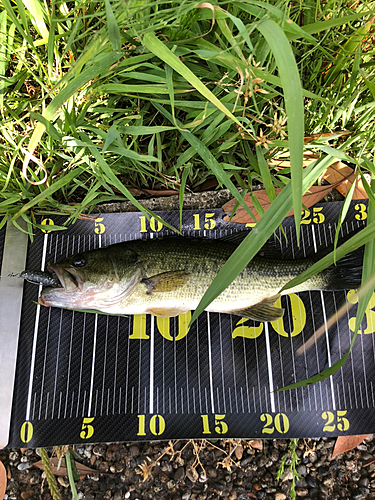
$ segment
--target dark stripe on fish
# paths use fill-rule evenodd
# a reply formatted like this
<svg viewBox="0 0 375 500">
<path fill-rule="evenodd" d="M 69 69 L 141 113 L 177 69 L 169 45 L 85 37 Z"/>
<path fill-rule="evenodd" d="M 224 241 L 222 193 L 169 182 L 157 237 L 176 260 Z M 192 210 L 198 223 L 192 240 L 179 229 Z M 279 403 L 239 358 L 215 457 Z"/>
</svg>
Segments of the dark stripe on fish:
<svg viewBox="0 0 375 500">
<path fill-rule="evenodd" d="M 39 285 L 54 287 L 61 287 L 60 282 L 56 274 L 43 271 L 38 271 L 24 270 L 20 275 L 20 277 L 31 283 Z"/>
</svg>

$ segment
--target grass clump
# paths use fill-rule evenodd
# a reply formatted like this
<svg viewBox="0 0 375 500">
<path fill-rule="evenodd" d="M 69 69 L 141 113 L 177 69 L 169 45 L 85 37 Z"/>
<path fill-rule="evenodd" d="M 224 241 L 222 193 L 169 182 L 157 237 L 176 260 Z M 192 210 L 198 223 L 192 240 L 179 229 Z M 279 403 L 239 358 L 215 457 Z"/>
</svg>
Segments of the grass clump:
<svg viewBox="0 0 375 500">
<path fill-rule="evenodd" d="M 292 204 L 298 209 L 302 192 L 302 154 L 307 148 L 326 155 L 327 137 L 303 145 L 304 128 L 309 136 L 348 128 L 351 134 L 330 144 L 349 155 L 365 168 L 369 168 L 373 148 L 374 120 L 373 46 L 371 40 L 373 2 L 363 2 L 353 7 L 343 2 L 306 2 L 302 5 L 285 2 L 232 1 L 228 3 L 170 2 L 73 2 L 52 1 L 48 6 L 39 0 L 15 4 L 2 0 L 0 18 L 0 104 L 1 110 L 0 215 L 24 218 L 32 226 L 35 214 L 60 211 L 76 218 L 86 209 L 99 203 L 133 198 L 131 188 L 172 189 L 197 189 L 213 174 L 220 185 L 235 191 L 233 183 L 249 189 L 254 182 L 265 182 L 264 174 L 259 165 L 259 148 L 267 161 L 290 152 L 294 199 Z M 283 187 L 290 173 L 271 170 L 271 181 L 276 186 Z"/>
</svg>

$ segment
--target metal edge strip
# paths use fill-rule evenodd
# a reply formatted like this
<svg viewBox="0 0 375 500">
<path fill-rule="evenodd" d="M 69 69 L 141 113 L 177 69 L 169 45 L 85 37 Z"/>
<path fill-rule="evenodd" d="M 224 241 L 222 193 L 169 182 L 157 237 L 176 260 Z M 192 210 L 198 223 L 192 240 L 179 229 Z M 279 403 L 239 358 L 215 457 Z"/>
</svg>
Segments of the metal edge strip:
<svg viewBox="0 0 375 500">
<path fill-rule="evenodd" d="M 28 244 L 28 235 L 15 227 L 12 223 L 8 220 L 6 230 L 0 282 L 0 449 L 5 447 L 8 443 L 11 418 L 14 385 L 20 324 L 23 293 L 23 280 L 15 277 L 25 269 Z M 20 226 L 25 230 L 26 226 L 21 220 Z"/>
</svg>

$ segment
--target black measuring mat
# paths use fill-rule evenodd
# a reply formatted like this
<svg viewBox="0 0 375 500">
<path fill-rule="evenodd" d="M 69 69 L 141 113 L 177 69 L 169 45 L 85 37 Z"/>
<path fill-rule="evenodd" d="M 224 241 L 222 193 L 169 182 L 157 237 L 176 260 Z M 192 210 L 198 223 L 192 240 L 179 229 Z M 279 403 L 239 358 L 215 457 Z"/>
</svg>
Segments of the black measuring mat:
<svg viewBox="0 0 375 500">
<path fill-rule="evenodd" d="M 37 286 L 25 282 L 9 447 L 35 447 L 77 443 L 189 438 L 248 438 L 336 436 L 340 434 L 364 434 L 374 431 L 375 399 L 373 383 L 375 372 L 375 311 L 375 297 L 370 302 L 356 343 L 345 365 L 330 378 L 313 385 L 283 392 L 274 392 L 278 388 L 311 376 L 329 367 L 348 351 L 355 319 L 355 307 L 344 316 L 305 353 L 298 355 L 296 350 L 347 300 L 356 301 L 352 291 L 324 292 L 305 292 L 282 297 L 280 305 L 285 308 L 284 318 L 270 323 L 258 323 L 238 316 L 203 312 L 188 332 L 191 313 L 166 319 L 145 315 L 117 317 L 37 306 L 39 291 Z M 65 219 L 59 216 L 41 219 L 46 232 L 38 232 L 28 250 L 27 269 L 44 269 L 46 264 L 81 251 L 93 249 L 128 240 L 173 235 L 172 231 L 154 219 L 149 220 L 141 213 L 101 214 L 97 219 L 79 220 L 65 231 L 48 232 L 50 224 L 62 225 Z M 273 238 L 284 258 L 309 257 L 333 244 L 341 202 L 314 206 L 303 214 L 301 230 L 301 247 L 297 247 L 293 218 L 289 217 L 283 223 L 285 238 L 279 228 Z M 220 238 L 246 229 L 243 225 L 225 222 L 223 210 L 183 211 L 182 234 L 190 236 Z M 366 202 L 354 202 L 341 229 L 343 239 L 365 227 L 367 208 Z M 179 229 L 179 212 L 159 212 L 161 218 Z"/>
</svg>

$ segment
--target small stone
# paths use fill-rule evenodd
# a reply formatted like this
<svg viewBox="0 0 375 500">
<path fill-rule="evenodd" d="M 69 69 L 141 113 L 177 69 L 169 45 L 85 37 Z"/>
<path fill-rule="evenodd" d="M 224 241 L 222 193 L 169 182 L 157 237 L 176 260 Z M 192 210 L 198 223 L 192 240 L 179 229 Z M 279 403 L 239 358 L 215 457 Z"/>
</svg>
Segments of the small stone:
<svg viewBox="0 0 375 500">
<path fill-rule="evenodd" d="M 191 493 L 192 492 L 188 491 L 186 492 L 182 495 L 181 500 L 189 500 L 191 496 Z"/>
<path fill-rule="evenodd" d="M 307 487 L 307 483 L 305 477 L 301 477 L 300 475 L 300 479 L 296 480 L 296 486 L 301 488 L 305 488 Z"/>
<path fill-rule="evenodd" d="M 241 460 L 243 455 L 243 447 L 240 445 L 236 446 L 236 447 L 234 451 L 235 457 L 236 455 L 237 460 Z"/>
<path fill-rule="evenodd" d="M 369 483 L 369 478 L 367 477 L 363 477 L 359 480 L 358 484 L 359 486 L 367 488 Z"/>
<path fill-rule="evenodd" d="M 317 482 L 315 478 L 309 474 L 305 477 L 307 486 L 309 488 L 316 488 L 317 486 Z"/>
<path fill-rule="evenodd" d="M 300 497 L 306 497 L 308 494 L 308 489 L 306 488 L 296 488 L 296 495 Z"/>
<path fill-rule="evenodd" d="M 178 482 L 184 479 L 185 475 L 185 471 L 184 467 L 180 467 L 175 471 L 174 476 L 174 481 Z"/>
<path fill-rule="evenodd" d="M 59 476 L 57 479 L 58 483 L 65 488 L 69 487 L 69 481 L 68 477 L 64 476 Z"/>
<path fill-rule="evenodd" d="M 186 475 L 189 479 L 190 481 L 194 483 L 198 480 L 199 476 L 199 475 L 195 468 L 189 467 L 186 470 Z"/>
<path fill-rule="evenodd" d="M 9 459 L 10 461 L 14 461 L 18 459 L 18 453 L 14 451 L 13 451 L 9 453 Z"/>
<path fill-rule="evenodd" d="M 134 445 L 132 445 L 129 449 L 129 451 L 131 455 L 131 456 L 135 457 L 139 456 L 140 451 L 138 446 Z"/>
<path fill-rule="evenodd" d="M 320 466 L 317 471 L 319 475 L 323 477 L 327 476 L 330 472 L 330 468 L 327 466 Z"/>
<path fill-rule="evenodd" d="M 368 488 L 364 488 L 362 487 L 355 490 L 353 491 L 351 497 L 352 500 L 360 500 L 366 498 L 370 491 Z"/>
<path fill-rule="evenodd" d="M 18 470 L 22 471 L 30 468 L 30 464 L 27 462 L 22 462 L 18 464 L 17 467 Z"/>
<path fill-rule="evenodd" d="M 280 478 L 282 482 L 290 480 L 294 479 L 293 478 L 293 472 L 289 470 L 290 471 L 285 471 Z"/>
<path fill-rule="evenodd" d="M 25 490 L 27 491 L 22 491 L 20 496 L 22 500 L 27 500 L 34 495 L 34 491 L 32 490 Z"/>
<path fill-rule="evenodd" d="M 307 469 L 305 465 L 304 464 L 300 464 L 297 468 L 296 470 L 297 470 L 298 475 L 303 476 L 305 476 L 307 471 Z"/>
<path fill-rule="evenodd" d="M 258 458 L 257 463 L 258 468 L 264 467 L 268 461 L 267 457 L 264 455 L 262 455 Z"/>
<path fill-rule="evenodd" d="M 308 458 L 309 458 L 309 462 L 313 464 L 317 462 L 318 458 L 317 453 L 315 451 L 311 451 L 313 452 L 310 452 Z"/>
<path fill-rule="evenodd" d="M 277 494 L 276 492 L 275 499 L 276 500 L 285 500 L 287 498 L 285 494 L 280 492 L 278 492 Z"/>
<path fill-rule="evenodd" d="M 171 490 L 175 487 L 175 481 L 173 480 L 169 480 L 167 483 L 167 488 Z"/>
<path fill-rule="evenodd" d="M 102 457 L 104 457 L 106 452 L 106 447 L 103 445 L 99 444 L 94 447 L 93 450 L 94 455 Z"/>
<path fill-rule="evenodd" d="M 367 451 L 367 445 L 363 443 L 357 446 L 357 450 L 362 451 Z"/>
</svg>

